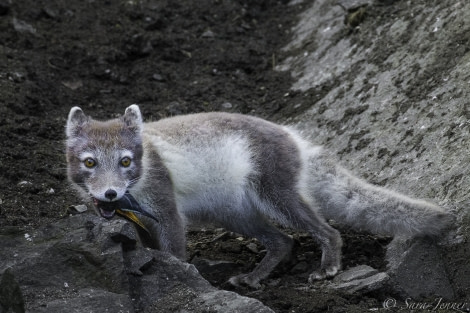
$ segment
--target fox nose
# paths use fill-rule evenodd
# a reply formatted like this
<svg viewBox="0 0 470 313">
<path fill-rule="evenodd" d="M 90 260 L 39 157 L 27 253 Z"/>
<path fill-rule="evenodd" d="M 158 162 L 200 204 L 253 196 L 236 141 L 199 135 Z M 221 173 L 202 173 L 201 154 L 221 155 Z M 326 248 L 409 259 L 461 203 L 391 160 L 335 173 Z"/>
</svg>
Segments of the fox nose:
<svg viewBox="0 0 470 313">
<path fill-rule="evenodd" d="M 105 193 L 105 197 L 111 201 L 115 198 L 117 197 L 117 193 L 116 191 L 112 189 L 108 189 Z"/>
</svg>

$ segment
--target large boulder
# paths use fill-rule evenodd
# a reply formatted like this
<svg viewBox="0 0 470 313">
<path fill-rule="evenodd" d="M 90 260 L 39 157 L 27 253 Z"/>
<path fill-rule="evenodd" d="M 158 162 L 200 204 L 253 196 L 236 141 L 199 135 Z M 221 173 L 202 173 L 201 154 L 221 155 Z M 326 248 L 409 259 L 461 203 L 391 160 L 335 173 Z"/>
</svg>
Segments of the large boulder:
<svg viewBox="0 0 470 313">
<path fill-rule="evenodd" d="M 10 228 L 0 232 L 0 299 L 0 312 L 115 312 L 242 312 L 273 312 L 259 301 L 230 292 L 216 289 L 201 277 L 193 265 L 185 263 L 170 255 L 159 251 L 145 248 L 141 245 L 135 228 L 127 221 L 118 218 L 108 221 L 91 214 L 81 214 L 66 218 L 56 223 L 42 227 L 30 233 L 26 233 Z"/>
<path fill-rule="evenodd" d="M 306 7 L 294 31 L 293 40 L 283 48 L 288 57 L 276 69 L 283 71 L 290 71 L 294 79 L 292 89 L 301 94 L 292 105 L 290 117 L 283 120 L 296 125 L 310 139 L 336 153 L 340 162 L 349 169 L 372 182 L 415 197 L 428 199 L 456 213 L 458 217 L 455 227 L 436 244 L 425 240 L 406 243 L 393 242 L 388 252 L 390 283 L 395 291 L 399 290 L 404 297 L 411 296 L 415 298 L 426 297 L 464 298 L 470 291 L 470 269 L 467 261 L 470 257 L 468 194 L 467 190 L 470 182 L 470 122 L 470 49 L 470 3 L 463 1 L 446 1 L 433 3 L 406 1 L 338 1 L 319 0 L 312 3 L 301 3 Z"/>
</svg>

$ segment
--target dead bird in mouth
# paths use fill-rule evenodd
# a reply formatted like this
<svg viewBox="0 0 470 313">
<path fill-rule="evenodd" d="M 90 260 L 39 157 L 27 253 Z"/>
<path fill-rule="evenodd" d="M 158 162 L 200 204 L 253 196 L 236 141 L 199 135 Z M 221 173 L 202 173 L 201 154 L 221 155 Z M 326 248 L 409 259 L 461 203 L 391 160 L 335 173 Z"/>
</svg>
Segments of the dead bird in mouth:
<svg viewBox="0 0 470 313">
<path fill-rule="evenodd" d="M 112 202 L 101 201 L 93 197 L 93 202 L 98 210 L 102 217 L 109 219 L 113 217 L 117 213 L 122 216 L 132 221 L 145 230 L 149 232 L 142 222 L 138 215 L 142 215 L 152 219 L 159 223 L 158 218 L 154 214 L 143 209 L 134 197 L 127 191 L 120 199 Z"/>
</svg>

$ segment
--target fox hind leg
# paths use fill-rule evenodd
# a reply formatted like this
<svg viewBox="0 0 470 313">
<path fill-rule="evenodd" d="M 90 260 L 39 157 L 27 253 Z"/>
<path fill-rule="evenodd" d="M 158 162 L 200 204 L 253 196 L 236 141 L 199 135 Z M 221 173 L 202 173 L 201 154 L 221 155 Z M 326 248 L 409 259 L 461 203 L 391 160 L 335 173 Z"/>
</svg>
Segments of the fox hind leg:
<svg viewBox="0 0 470 313">
<path fill-rule="evenodd" d="M 342 240 L 339 232 L 328 224 L 321 215 L 312 209 L 302 198 L 299 194 L 292 198 L 291 193 L 280 197 L 284 200 L 284 205 L 277 206 L 281 211 L 287 226 L 306 231 L 310 233 L 314 239 L 320 246 L 322 251 L 321 264 L 320 268 L 309 275 L 309 282 L 311 283 L 316 280 L 321 280 L 326 278 L 335 276 L 341 268 L 341 254 Z"/>
<path fill-rule="evenodd" d="M 300 196 L 293 198 L 288 195 L 281 196 L 277 199 L 283 199 L 282 203 L 277 203 L 276 209 L 276 213 L 281 215 L 282 219 L 271 217 L 286 225 L 309 232 L 312 236 L 320 245 L 322 250 L 321 267 L 309 275 L 309 282 L 323 279 L 334 276 L 341 268 L 341 251 L 342 241 L 339 232 L 326 223 L 324 219 L 302 200 Z M 257 239 L 264 245 L 267 251 L 266 255 L 252 272 L 232 277 L 229 282 L 234 285 L 246 285 L 256 288 L 260 287 L 260 281 L 268 276 L 275 267 L 291 252 L 293 244 L 293 240 L 271 224 L 267 217 L 255 210 L 252 215 L 248 216 L 242 221 L 238 220 L 235 225 L 231 223 L 224 226 L 228 229 Z"/>
<path fill-rule="evenodd" d="M 260 281 L 266 278 L 277 265 L 291 252 L 293 244 L 293 240 L 288 236 L 279 230 L 262 216 L 258 213 L 257 216 L 252 218 L 248 219 L 243 223 L 239 221 L 238 225 L 244 225 L 241 227 L 233 227 L 234 225 L 228 225 L 226 228 L 244 235 L 256 238 L 266 248 L 267 252 L 265 256 L 252 272 L 235 276 L 230 278 L 229 281 L 232 285 L 238 286 L 243 285 L 247 285 L 258 290 L 261 286 Z"/>
<path fill-rule="evenodd" d="M 315 240 L 320 244 L 322 251 L 321 268 L 311 273 L 309 277 L 309 282 L 312 283 L 316 280 L 321 280 L 326 278 L 335 276 L 341 268 L 341 251 L 342 241 L 339 232 L 317 217 L 319 223 L 315 223 L 315 227 L 308 230 L 310 232 Z"/>
</svg>

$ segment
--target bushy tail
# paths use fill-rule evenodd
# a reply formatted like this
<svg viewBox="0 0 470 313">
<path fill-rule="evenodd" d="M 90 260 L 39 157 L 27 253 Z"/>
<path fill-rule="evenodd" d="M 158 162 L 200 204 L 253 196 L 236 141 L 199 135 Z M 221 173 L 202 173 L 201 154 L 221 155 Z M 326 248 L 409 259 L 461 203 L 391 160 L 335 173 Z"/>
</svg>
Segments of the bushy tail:
<svg viewBox="0 0 470 313">
<path fill-rule="evenodd" d="M 364 230 L 377 234 L 412 237 L 417 236 L 436 236 L 453 223 L 454 216 L 438 206 L 422 200 L 413 199 L 404 195 L 370 184 L 352 175 L 344 169 L 331 163 L 325 158 L 317 157 L 311 161 L 311 172 L 316 178 L 311 191 L 322 215 L 327 219 L 331 219 L 359 230 Z"/>
</svg>

